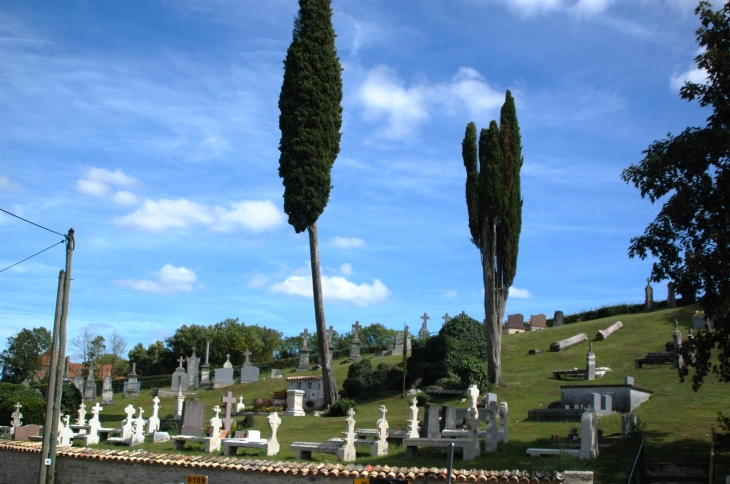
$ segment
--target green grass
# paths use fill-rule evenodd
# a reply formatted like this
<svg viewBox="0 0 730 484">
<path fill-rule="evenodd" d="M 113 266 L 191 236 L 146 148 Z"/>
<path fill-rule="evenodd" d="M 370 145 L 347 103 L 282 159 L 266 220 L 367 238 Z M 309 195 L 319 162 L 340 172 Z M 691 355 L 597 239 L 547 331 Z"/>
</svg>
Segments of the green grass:
<svg viewBox="0 0 730 484">
<path fill-rule="evenodd" d="M 709 457 L 709 433 L 719 410 L 730 411 L 730 385 L 718 383 L 712 374 L 699 392 L 692 392 L 690 381 L 680 384 L 675 370 L 669 365 L 648 365 L 641 369 L 634 369 L 634 358 L 643 357 L 648 351 L 663 351 L 665 342 L 670 341 L 674 319 L 678 319 L 684 338 L 691 326 L 691 316 L 697 306 L 683 308 L 667 309 L 647 314 L 632 314 L 573 324 L 551 329 L 504 336 L 502 349 L 503 385 L 498 391 L 498 399 L 509 403 L 509 444 L 499 446 L 497 453 L 485 454 L 473 461 L 463 462 L 458 450 L 455 468 L 562 470 L 567 466 L 595 471 L 597 483 L 626 482 L 638 445 L 638 440 L 632 440 L 601 450 L 599 459 L 592 461 L 577 461 L 563 456 L 547 459 L 526 457 L 526 448 L 538 446 L 537 439 L 558 435 L 564 436 L 580 423 L 526 422 L 528 410 L 547 407 L 550 402 L 560 400 L 560 386 L 567 383 L 552 379 L 552 370 L 584 367 L 588 344 L 584 343 L 558 353 L 549 352 L 550 343 L 584 331 L 592 341 L 596 332 L 620 319 L 625 326 L 604 341 L 594 341 L 593 345 L 597 366 L 608 366 L 613 370 L 595 383 L 623 383 L 624 376 L 634 376 L 636 385 L 655 391 L 651 398 L 634 411 L 646 425 L 647 461 L 707 461 Z M 294 460 L 294 452 L 287 448 L 294 441 L 321 441 L 340 435 L 345 428 L 344 418 L 283 417 L 278 436 L 282 448 L 276 460 Z M 378 405 L 386 404 L 390 429 L 404 428 L 408 415 L 408 403 L 397 394 L 360 402 L 355 416 L 358 428 L 373 428 L 378 417 Z M 253 384 L 240 384 L 217 390 L 198 391 L 196 397 L 207 404 L 207 415 L 212 416 L 212 408 L 228 390 L 236 397 L 243 395 L 248 406 L 256 398 L 271 398 L 273 391 L 285 389 L 286 383 L 284 379 L 267 379 Z M 445 467 L 445 454 L 438 450 L 425 451 L 416 459 L 405 459 L 405 449 L 391 445 L 389 455 L 381 458 L 359 455 L 357 463 L 375 465 Z M 144 407 L 146 417 L 151 413 L 151 397 L 147 395 L 126 400 L 115 394 L 116 405 L 105 407 L 100 417 L 103 425 L 117 426 L 124 417 L 123 409 L 128 404 Z M 621 433 L 621 418 L 618 414 L 600 418 L 599 426 L 608 434 Z M 719 477 L 730 473 L 730 449 L 721 449 L 717 469 Z M 149 452 L 174 452 L 171 443 L 143 444 Z M 339 385 L 345 380 L 348 364 L 336 360 L 335 375 Z M 161 401 L 160 417 L 173 413 L 173 398 L 166 398 Z M 265 416 L 258 416 L 256 428 L 268 437 Z M 393 365 L 400 362 L 400 355 L 375 360 Z M 316 461 L 336 460 L 336 456 L 314 453 Z M 467 405 L 459 399 L 443 400 L 461 407 Z M 255 450 L 240 449 L 248 456 L 260 456 Z M 527 354 L 532 347 L 542 349 L 539 355 Z M 202 452 L 202 445 L 186 452 L 193 454 Z M 285 370 L 284 377 L 294 375 L 293 370 Z"/>
</svg>

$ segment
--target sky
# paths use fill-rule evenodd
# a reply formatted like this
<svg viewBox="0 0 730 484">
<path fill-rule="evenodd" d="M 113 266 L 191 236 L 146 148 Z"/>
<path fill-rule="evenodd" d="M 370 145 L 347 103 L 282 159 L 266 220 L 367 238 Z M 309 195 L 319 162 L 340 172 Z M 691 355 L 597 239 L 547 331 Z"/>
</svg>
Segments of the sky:
<svg viewBox="0 0 730 484">
<path fill-rule="evenodd" d="M 710 112 L 678 97 L 684 80 L 704 81 L 693 60 L 697 54 L 695 0 L 332 0 L 333 20 L 344 88 L 341 151 L 333 167 L 331 199 L 318 222 L 326 322 L 343 334 L 356 322 L 418 331 L 424 311 L 430 316 L 429 331 L 439 330 L 444 313 L 484 318 L 480 253 L 470 240 L 464 192 L 465 172 L 460 149 L 467 123 L 474 121 L 480 129 L 498 116 L 507 89 L 515 96 L 523 143 L 522 194 L 524 199 L 517 271 L 505 314 L 571 313 L 608 304 L 642 302 L 651 260 L 628 259 L 630 239 L 639 236 L 660 210 L 619 178 L 623 169 L 642 160 L 642 153 L 653 141 L 703 123 Z M 91 2 L 22 0 L 0 4 L 0 208 L 60 233 L 76 230 L 67 335 L 72 338 L 88 325 L 107 338 L 115 331 L 144 346 L 173 334 L 183 324 L 209 325 L 228 318 L 277 329 L 287 337 L 315 329 L 307 234 L 296 234 L 283 211 L 283 187 L 278 174 L 278 97 L 298 3 L 292 0 L 163 0 Z M 58 276 L 66 256 L 61 244 L 0 274 L 0 346 L 20 329 L 42 326 L 52 329 Z M 59 236 L 0 212 L 0 269 L 62 240 Z M 666 299 L 666 281 L 654 285 L 655 300 Z"/>
</svg>

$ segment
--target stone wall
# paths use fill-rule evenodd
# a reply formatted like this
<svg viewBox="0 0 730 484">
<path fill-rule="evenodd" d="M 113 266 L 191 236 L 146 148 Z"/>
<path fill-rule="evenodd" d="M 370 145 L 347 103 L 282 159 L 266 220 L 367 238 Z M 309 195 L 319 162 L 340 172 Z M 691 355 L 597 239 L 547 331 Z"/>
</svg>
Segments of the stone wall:
<svg viewBox="0 0 730 484">
<path fill-rule="evenodd" d="M 446 481 L 445 469 L 417 469 L 394 468 L 398 475 L 388 468 L 321 463 L 278 462 L 271 461 L 171 454 L 157 454 L 135 451 L 71 448 L 59 451 L 57 461 L 56 484 L 175 484 L 184 483 L 187 475 L 206 475 L 211 483 L 220 484 L 310 484 L 350 484 L 354 477 L 385 477 L 406 478 L 417 484 L 430 484 Z M 39 445 L 0 441 L 0 484 L 32 484 L 37 482 L 40 460 Z M 563 484 L 593 484 L 593 472 L 565 472 L 548 476 L 540 483 Z M 486 482 L 489 472 L 471 470 L 455 471 L 454 482 Z M 520 475 L 518 482 L 529 482 L 535 475 Z M 409 475 L 402 475 L 405 469 Z"/>
</svg>

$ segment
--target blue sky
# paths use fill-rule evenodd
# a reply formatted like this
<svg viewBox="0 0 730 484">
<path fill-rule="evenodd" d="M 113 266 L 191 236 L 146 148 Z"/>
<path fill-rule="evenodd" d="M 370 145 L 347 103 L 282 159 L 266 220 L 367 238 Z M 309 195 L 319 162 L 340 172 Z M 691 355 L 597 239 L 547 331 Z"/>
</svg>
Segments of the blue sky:
<svg viewBox="0 0 730 484">
<path fill-rule="evenodd" d="M 437 331 L 444 313 L 484 317 L 479 252 L 470 241 L 464 197 L 465 174 L 460 147 L 469 120 L 484 128 L 497 116 L 507 88 L 515 95 L 523 142 L 523 222 L 517 272 L 506 313 L 568 313 L 612 303 L 641 302 L 651 262 L 628 259 L 629 239 L 640 234 L 659 210 L 620 180 L 621 170 L 639 161 L 650 142 L 690 125 L 702 125 L 709 113 L 677 96 L 683 79 L 703 80 L 692 61 L 696 54 L 694 0 L 459 0 L 377 1 L 333 0 L 334 19 L 344 87 L 341 152 L 333 168 L 331 199 L 318 224 L 327 324 L 344 333 L 356 321 L 417 329 L 423 312 L 430 314 L 429 329 Z M 285 56 L 298 6 L 294 0 L 244 1 L 213 0 L 113 2 L 7 1 L 0 6 L 0 207 L 62 233 L 73 227 L 77 237 L 68 325 L 70 338 L 89 323 L 105 337 L 115 330 L 144 345 L 172 334 L 180 324 L 211 324 L 232 316 L 293 335 L 314 326 L 307 234 L 295 234 L 283 211 L 283 188 L 278 173 L 278 100 Z M 0 341 L 25 327 L 52 326 L 58 272 L 65 260 L 60 246 L 0 274 Z M 0 213 L 0 267 L 9 266 L 61 238 Z M 656 299 L 666 298 L 665 282 L 654 286 Z"/>
</svg>

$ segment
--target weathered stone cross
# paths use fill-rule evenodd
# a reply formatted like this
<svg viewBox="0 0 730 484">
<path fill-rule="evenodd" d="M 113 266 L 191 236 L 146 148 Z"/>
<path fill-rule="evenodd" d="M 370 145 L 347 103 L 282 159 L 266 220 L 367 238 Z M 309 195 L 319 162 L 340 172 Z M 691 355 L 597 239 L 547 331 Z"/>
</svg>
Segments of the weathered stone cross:
<svg viewBox="0 0 730 484">
<path fill-rule="evenodd" d="M 327 330 L 328 337 L 328 341 L 329 347 L 333 347 L 333 336 L 337 334 L 338 334 L 333 328 L 333 326 L 330 326 L 329 330 Z"/>
<path fill-rule="evenodd" d="M 354 333 L 354 338 L 352 339 L 359 339 L 359 332 L 362 327 L 359 322 L 360 321 L 356 321 L 356 323 L 352 326 Z"/>
<path fill-rule="evenodd" d="M 233 420 L 231 417 L 231 413 L 232 405 L 236 403 L 236 399 L 233 396 L 231 391 L 228 391 L 226 396 L 222 397 L 221 400 L 225 405 L 225 417 L 226 418 L 222 419 L 223 427 L 226 430 L 230 430 Z"/>
<path fill-rule="evenodd" d="M 182 368 L 183 366 L 184 359 L 182 356 L 177 360 L 179 363 L 179 368 Z"/>
<path fill-rule="evenodd" d="M 445 313 L 445 315 L 441 317 L 444 321 L 444 324 L 449 322 L 451 319 L 451 317 L 447 314 L 449 313 Z"/>
<path fill-rule="evenodd" d="M 299 335 L 303 338 L 303 348 L 307 348 L 308 350 L 308 339 L 311 335 L 309 334 L 308 329 L 304 328 L 306 329 Z"/>
<path fill-rule="evenodd" d="M 423 328 L 427 328 L 427 321 L 431 318 L 427 315 L 428 314 L 424 312 L 424 315 L 419 318 L 423 320 L 423 324 L 422 326 Z"/>
<path fill-rule="evenodd" d="M 246 360 L 244 364 L 250 364 L 249 357 L 252 353 L 248 350 L 250 349 L 246 349 L 246 351 L 244 353 Z"/>
</svg>

